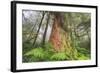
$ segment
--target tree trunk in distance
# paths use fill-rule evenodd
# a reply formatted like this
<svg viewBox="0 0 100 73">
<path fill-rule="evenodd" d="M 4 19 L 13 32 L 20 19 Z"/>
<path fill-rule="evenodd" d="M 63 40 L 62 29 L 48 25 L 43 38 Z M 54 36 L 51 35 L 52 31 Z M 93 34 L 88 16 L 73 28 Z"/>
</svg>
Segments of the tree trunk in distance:
<svg viewBox="0 0 100 73">
<path fill-rule="evenodd" d="M 44 20 L 45 13 L 44 11 L 40 22 L 39 27 L 37 31 L 37 33 L 33 42 L 33 44 L 34 46 L 39 32 L 39 31 L 42 24 L 43 18 Z"/>
</svg>

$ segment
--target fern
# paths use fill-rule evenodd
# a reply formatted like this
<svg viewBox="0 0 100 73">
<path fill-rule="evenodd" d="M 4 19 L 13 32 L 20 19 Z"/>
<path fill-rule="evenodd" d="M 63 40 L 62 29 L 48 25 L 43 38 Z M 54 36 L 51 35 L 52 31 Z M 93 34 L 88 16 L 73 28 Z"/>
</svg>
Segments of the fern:
<svg viewBox="0 0 100 73">
<path fill-rule="evenodd" d="M 45 53 L 42 48 L 37 48 L 33 49 L 25 54 L 25 56 L 31 56 L 36 57 L 42 59 L 43 59 L 43 58 L 45 55 Z"/>
<path fill-rule="evenodd" d="M 78 53 L 78 60 L 85 60 L 89 59 L 89 56 L 87 56 L 81 53 Z"/>
<path fill-rule="evenodd" d="M 58 52 L 60 53 L 55 53 L 51 56 L 51 60 L 66 60 L 67 58 L 66 54 L 63 52 Z"/>
<path fill-rule="evenodd" d="M 85 48 L 79 48 L 79 46 L 77 50 L 76 48 L 74 49 L 70 49 L 70 52 L 68 48 L 67 49 L 67 50 L 60 52 L 55 52 L 54 53 L 52 44 L 48 43 L 47 42 L 44 46 L 36 48 L 34 48 L 24 54 L 23 58 L 23 62 L 32 62 L 47 61 L 56 61 L 71 60 L 86 60 L 90 58 L 90 56 L 88 52 Z"/>
</svg>

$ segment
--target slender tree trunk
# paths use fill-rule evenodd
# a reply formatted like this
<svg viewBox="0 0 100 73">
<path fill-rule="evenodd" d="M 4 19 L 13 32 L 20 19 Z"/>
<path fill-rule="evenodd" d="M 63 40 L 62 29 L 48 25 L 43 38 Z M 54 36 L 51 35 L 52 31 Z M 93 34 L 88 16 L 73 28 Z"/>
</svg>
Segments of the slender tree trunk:
<svg viewBox="0 0 100 73">
<path fill-rule="evenodd" d="M 46 25 L 43 37 L 43 43 L 41 44 L 45 45 L 45 43 L 46 35 L 49 23 L 50 17 L 50 13 L 48 13 L 48 16 Z"/>
<path fill-rule="evenodd" d="M 42 24 L 43 18 L 44 20 L 45 12 L 43 12 L 43 15 L 39 25 L 39 27 L 37 31 L 37 33 L 34 40 L 33 45 L 35 45 L 36 40 L 39 33 L 40 28 Z"/>
</svg>

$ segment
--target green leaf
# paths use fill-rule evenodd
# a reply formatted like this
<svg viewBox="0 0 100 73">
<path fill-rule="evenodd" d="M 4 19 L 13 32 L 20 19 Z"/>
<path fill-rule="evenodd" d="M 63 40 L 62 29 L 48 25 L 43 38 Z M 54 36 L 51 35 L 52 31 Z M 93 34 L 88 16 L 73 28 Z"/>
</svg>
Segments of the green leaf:
<svg viewBox="0 0 100 73">
<path fill-rule="evenodd" d="M 79 53 L 78 61 L 79 60 L 85 60 L 89 59 L 89 57 L 84 55 L 85 54 Z"/>
<path fill-rule="evenodd" d="M 40 58 L 43 58 L 45 55 L 45 51 L 44 53 L 43 48 L 36 48 L 34 49 L 33 49 L 25 54 L 25 56 L 32 56 Z"/>
<path fill-rule="evenodd" d="M 59 52 L 61 53 L 56 53 L 51 56 L 51 59 L 54 60 L 63 60 L 67 59 L 67 57 L 65 53 L 63 52 Z"/>
</svg>

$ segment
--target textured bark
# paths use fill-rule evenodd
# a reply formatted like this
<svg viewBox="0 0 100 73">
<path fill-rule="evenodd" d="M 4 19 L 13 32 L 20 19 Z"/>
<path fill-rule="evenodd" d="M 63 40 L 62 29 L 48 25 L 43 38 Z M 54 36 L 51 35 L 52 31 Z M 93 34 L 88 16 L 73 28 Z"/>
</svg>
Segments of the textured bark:
<svg viewBox="0 0 100 73">
<path fill-rule="evenodd" d="M 57 15 L 55 14 L 54 22 L 51 34 L 50 38 L 49 42 L 50 41 L 54 48 L 54 50 L 58 52 L 59 50 L 60 52 L 61 46 L 61 41 L 60 28 L 60 19 L 59 15 Z"/>
<path fill-rule="evenodd" d="M 70 37 L 67 33 L 68 32 L 64 32 L 66 31 L 62 28 L 63 24 L 62 20 L 64 20 L 62 18 L 64 17 L 60 15 L 62 14 L 58 13 L 56 14 L 55 12 L 54 16 L 55 16 L 54 20 L 54 24 L 53 25 L 51 34 L 50 38 L 49 42 L 50 41 L 54 48 L 54 51 L 57 52 L 68 51 L 66 52 L 71 53 L 72 48 L 70 42 L 71 44 L 71 40 L 69 40 L 69 36 Z"/>
</svg>

